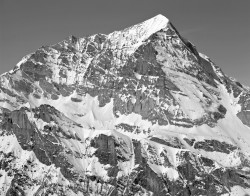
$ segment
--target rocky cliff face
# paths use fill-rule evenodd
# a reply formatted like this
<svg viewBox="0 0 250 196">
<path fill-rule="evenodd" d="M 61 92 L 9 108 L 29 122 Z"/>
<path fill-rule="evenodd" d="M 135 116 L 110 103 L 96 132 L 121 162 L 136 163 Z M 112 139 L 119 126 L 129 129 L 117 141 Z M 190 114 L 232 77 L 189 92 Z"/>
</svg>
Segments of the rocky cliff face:
<svg viewBox="0 0 250 196">
<path fill-rule="evenodd" d="M 250 91 L 238 82 L 225 75 L 208 57 L 198 52 L 194 45 L 182 37 L 171 23 L 161 14 L 142 23 L 108 35 L 98 34 L 87 37 L 77 38 L 73 36 L 55 45 L 41 47 L 35 52 L 23 58 L 11 71 L 0 76 L 0 195 L 34 195 L 38 196 L 53 195 L 153 195 L 157 196 L 170 195 L 212 195 L 250 195 Z"/>
</svg>

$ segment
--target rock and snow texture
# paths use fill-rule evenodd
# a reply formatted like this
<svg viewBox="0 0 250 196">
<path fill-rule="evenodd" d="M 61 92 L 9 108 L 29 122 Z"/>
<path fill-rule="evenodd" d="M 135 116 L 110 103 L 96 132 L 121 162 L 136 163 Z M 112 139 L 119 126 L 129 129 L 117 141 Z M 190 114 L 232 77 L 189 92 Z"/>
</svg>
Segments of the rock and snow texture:
<svg viewBox="0 0 250 196">
<path fill-rule="evenodd" d="M 213 195 L 250 195 L 250 90 L 226 75 L 206 56 L 198 52 L 194 45 L 182 37 L 168 19 L 160 14 L 148 20 L 123 30 L 114 32 L 108 35 L 100 34 L 79 38 L 72 36 L 57 44 L 50 46 L 44 46 L 23 58 L 11 71 L 0 76 L 0 195 L 34 195 L 38 196 L 49 195 L 112 195 L 153 195 L 157 196 L 170 195 Z"/>
</svg>

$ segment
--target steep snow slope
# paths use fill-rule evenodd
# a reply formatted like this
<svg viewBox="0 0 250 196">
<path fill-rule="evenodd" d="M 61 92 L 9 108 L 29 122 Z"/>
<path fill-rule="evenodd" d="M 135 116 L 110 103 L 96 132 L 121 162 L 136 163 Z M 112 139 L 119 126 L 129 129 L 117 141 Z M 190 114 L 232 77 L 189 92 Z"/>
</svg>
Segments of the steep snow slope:
<svg viewBox="0 0 250 196">
<path fill-rule="evenodd" d="M 168 19 L 160 14 L 148 20 L 123 30 L 114 32 L 108 35 L 100 34 L 79 38 L 72 36 L 57 44 L 50 46 L 44 46 L 23 58 L 11 71 L 0 76 L 0 116 L 1 120 L 0 137 L 0 195 L 148 195 L 241 195 L 250 194 L 250 90 L 227 76 L 206 56 L 198 52 L 193 44 L 182 37 Z"/>
</svg>

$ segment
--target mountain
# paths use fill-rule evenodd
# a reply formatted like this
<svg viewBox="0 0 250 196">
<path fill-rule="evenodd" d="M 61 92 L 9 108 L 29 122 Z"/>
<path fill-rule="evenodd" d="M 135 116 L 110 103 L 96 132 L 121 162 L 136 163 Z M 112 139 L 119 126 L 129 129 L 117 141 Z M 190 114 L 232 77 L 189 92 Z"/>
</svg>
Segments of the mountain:
<svg viewBox="0 0 250 196">
<path fill-rule="evenodd" d="M 0 195 L 43 196 L 47 195 L 84 196 L 102 195 L 117 196 L 147 195 L 162 196 L 234 195 L 246 196 L 250 194 L 250 89 L 229 77 L 205 55 L 198 52 L 193 44 L 181 36 L 169 20 L 160 14 L 146 21 L 120 31 L 116 31 L 108 35 L 100 34 L 79 38 L 72 36 L 55 45 L 43 46 L 33 53 L 26 56 L 10 71 L 0 76 Z"/>
</svg>

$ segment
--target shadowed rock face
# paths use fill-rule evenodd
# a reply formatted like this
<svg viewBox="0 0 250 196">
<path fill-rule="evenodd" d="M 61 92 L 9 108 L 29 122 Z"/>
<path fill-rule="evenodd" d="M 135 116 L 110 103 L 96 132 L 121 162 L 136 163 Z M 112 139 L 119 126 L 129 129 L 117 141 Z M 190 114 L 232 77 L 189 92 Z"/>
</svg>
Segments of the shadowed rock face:
<svg viewBox="0 0 250 196">
<path fill-rule="evenodd" d="M 72 165 L 68 162 L 66 157 L 66 153 L 71 153 L 69 148 L 69 151 L 62 146 L 61 139 L 78 139 L 70 135 L 65 134 L 60 126 L 55 126 L 45 125 L 42 130 L 39 130 L 35 123 L 28 118 L 27 113 L 33 113 L 36 120 L 41 120 L 45 123 L 49 123 L 56 120 L 54 116 L 61 114 L 52 107 L 47 105 L 43 105 L 40 107 L 30 111 L 26 108 L 22 108 L 19 110 L 14 111 L 6 118 L 8 122 L 4 122 L 4 127 L 7 127 L 6 131 L 11 133 L 15 135 L 19 143 L 23 150 L 33 151 L 39 161 L 45 165 L 49 165 L 54 164 L 55 166 L 60 168 L 62 173 L 65 177 L 70 179 L 74 177 L 71 171 Z"/>
<path fill-rule="evenodd" d="M 172 24 L 164 16 L 158 16 L 148 21 L 108 35 L 98 34 L 82 38 L 72 36 L 54 46 L 44 46 L 26 57 L 10 72 L 0 76 L 0 195 L 34 195 L 38 196 L 53 195 L 122 195 L 153 195 L 158 196 L 173 195 L 186 196 L 235 194 L 235 187 L 248 194 L 250 186 L 249 132 L 250 122 L 250 113 L 249 90 L 223 73 L 209 58 L 198 52 L 193 44 L 181 36 Z"/>
<path fill-rule="evenodd" d="M 1 127 L 4 131 L 3 135 L 15 135 L 22 149 L 29 151 L 33 151 L 39 161 L 48 166 L 55 165 L 66 179 L 79 182 L 70 188 L 74 191 L 72 192 L 93 193 L 89 184 L 93 183 L 97 186 L 104 187 L 97 190 L 98 194 L 108 194 L 107 182 L 112 190 L 112 195 L 134 195 L 137 193 L 142 193 L 152 192 L 156 195 L 219 195 L 227 193 L 229 188 L 237 185 L 245 187 L 250 187 L 250 173 L 240 170 L 244 167 L 249 167 L 248 163 L 232 168 L 217 167 L 214 160 L 193 153 L 185 150 L 185 142 L 197 149 L 201 149 L 208 152 L 216 151 L 227 154 L 236 150 L 237 147 L 226 143 L 214 140 L 204 140 L 204 142 L 186 139 L 182 141 L 175 137 L 171 137 L 164 139 L 153 137 L 148 140 L 136 141 L 122 134 L 116 134 L 114 131 L 112 135 L 101 134 L 95 137 L 85 140 L 79 136 L 65 132 L 65 128 L 62 123 L 68 123 L 73 130 L 79 125 L 68 119 L 61 113 L 54 108 L 48 105 L 41 105 L 40 107 L 31 110 L 27 108 L 22 108 L 13 112 L 7 111 L 3 114 L 5 117 Z M 33 179 L 26 172 L 32 170 L 36 163 L 28 160 L 20 169 L 14 164 L 18 158 L 12 153 L 0 152 L 1 157 L 0 168 L 13 177 L 9 188 L 6 195 L 25 195 L 23 190 L 35 182 L 40 187 L 40 191 L 45 189 L 47 193 L 55 191 L 59 192 L 64 190 L 50 182 L 46 186 L 40 182 Z M 97 159 L 100 164 L 106 167 L 102 168 L 110 179 L 106 182 L 97 174 L 85 175 L 77 170 L 77 165 L 69 159 L 82 158 L 93 160 Z M 79 152 L 64 146 L 64 139 L 69 140 L 75 140 L 79 141 L 81 145 L 85 145 L 85 152 Z M 177 156 L 180 164 L 176 167 L 169 157 L 170 149 L 174 149 L 178 151 Z M 129 163 L 133 165 L 132 169 L 128 175 L 118 175 L 124 168 L 120 166 L 123 163 Z M 165 173 L 159 173 L 152 169 L 159 166 L 165 168 L 169 168 L 169 172 Z M 38 128 L 36 123 L 38 118 L 45 123 L 43 127 Z M 157 151 L 159 146 L 164 149 L 160 154 Z M 171 172 L 175 173 L 177 179 L 172 179 Z M 33 118 L 29 117 L 32 112 Z M 51 125 L 53 121 L 53 128 Z"/>
<path fill-rule="evenodd" d="M 238 118 L 242 121 L 242 123 L 250 127 L 250 95 L 249 93 L 247 94 L 242 94 L 240 97 L 239 103 L 241 104 L 241 111 L 237 114 Z"/>
<path fill-rule="evenodd" d="M 108 195 L 107 182 L 112 190 L 112 195 L 134 195 L 137 193 L 146 193 L 150 191 L 156 195 L 219 195 L 227 193 L 229 188 L 237 185 L 245 187 L 250 187 L 250 173 L 240 170 L 244 167 L 249 167 L 248 163 L 232 168 L 216 167 L 215 161 L 186 150 L 184 141 L 195 148 L 210 152 L 216 151 L 227 154 L 236 150 L 236 147 L 226 143 L 213 140 L 207 140 L 200 142 L 186 139 L 182 141 L 177 138 L 171 137 L 163 140 L 157 137 L 153 137 L 148 140 L 136 141 L 122 134 L 117 134 L 114 132 L 109 136 L 105 134 L 101 134 L 95 137 L 84 140 L 79 136 L 65 133 L 65 128 L 62 123 L 68 123 L 73 131 L 78 125 L 68 119 L 61 113 L 54 108 L 48 105 L 43 105 L 37 108 L 31 110 L 24 108 L 12 112 L 6 111 L 4 114 L 5 117 L 1 128 L 5 131 L 3 135 L 14 134 L 23 150 L 33 151 L 39 161 L 48 166 L 55 165 L 67 180 L 77 181 L 71 188 L 73 192 L 79 191 L 85 194 L 92 194 L 92 190 L 89 184 L 93 183 L 101 188 L 97 190 L 97 194 L 104 194 Z M 40 187 L 37 192 L 44 190 L 48 193 L 55 191 L 59 192 L 63 191 L 62 185 L 59 187 L 48 180 L 52 177 L 46 176 L 48 185 L 36 180 L 26 173 L 34 168 L 35 170 L 35 163 L 28 160 L 19 170 L 15 164 L 18 158 L 12 153 L 0 152 L 1 157 L 0 168 L 5 171 L 13 178 L 6 195 L 26 195 L 23 190 L 30 186 L 30 184 L 35 183 Z M 99 174 L 85 175 L 77 170 L 78 165 L 69 161 L 76 158 L 84 158 L 92 161 L 97 159 L 100 164 L 106 167 L 103 168 L 109 178 L 106 183 Z M 76 151 L 64 147 L 64 139 L 71 140 L 77 140 L 86 147 L 84 152 Z M 169 157 L 170 149 L 174 149 L 178 151 L 177 156 L 180 164 L 176 167 Z M 120 166 L 123 163 L 129 163 L 133 165 L 132 169 L 128 175 L 118 175 L 125 168 Z M 169 168 L 169 172 L 165 173 L 159 173 L 152 169 L 159 166 L 165 168 Z M 43 128 L 38 128 L 34 119 L 41 119 L 45 124 Z M 159 154 L 157 151 L 159 147 L 165 149 Z M 176 176 L 174 180 L 171 176 L 172 171 Z M 31 112 L 34 118 L 31 121 L 30 114 Z M 52 121 L 54 126 L 49 126 Z"/>
</svg>

